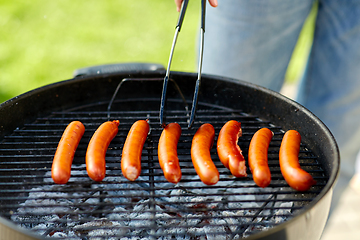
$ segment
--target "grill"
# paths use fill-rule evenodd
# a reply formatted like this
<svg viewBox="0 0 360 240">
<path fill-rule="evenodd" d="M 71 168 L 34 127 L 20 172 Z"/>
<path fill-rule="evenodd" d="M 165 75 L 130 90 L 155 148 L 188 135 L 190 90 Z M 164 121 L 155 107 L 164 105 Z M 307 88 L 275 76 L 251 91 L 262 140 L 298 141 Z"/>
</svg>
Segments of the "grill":
<svg viewBox="0 0 360 240">
<path fill-rule="evenodd" d="M 189 114 L 177 88 L 172 89 L 167 100 L 166 121 L 179 123 L 182 127 L 182 134 L 177 148 L 183 175 L 181 182 L 176 185 L 166 182 L 158 162 L 157 145 L 162 129 L 159 122 L 159 110 L 161 82 L 143 81 L 135 81 L 121 87 L 118 95 L 112 104 L 111 111 L 107 111 L 109 102 L 116 85 L 123 76 L 109 75 L 98 78 L 86 78 L 68 81 L 55 86 L 56 91 L 47 86 L 44 92 L 53 98 L 63 101 L 66 97 L 59 88 L 80 90 L 87 81 L 86 93 L 82 98 L 70 92 L 71 100 L 64 102 L 56 108 L 57 103 L 50 103 L 44 100 L 43 89 L 30 93 L 31 98 L 41 99 L 51 106 L 32 117 L 28 116 L 23 122 L 4 135 L 0 145 L 0 215 L 6 223 L 17 224 L 27 235 L 39 238 L 50 237 L 72 239 L 140 239 L 236 239 L 246 237 L 257 238 L 266 232 L 272 233 L 292 223 L 315 205 L 329 189 L 329 182 L 335 178 L 319 149 L 307 143 L 311 137 L 306 137 L 302 142 L 299 159 L 302 167 L 314 177 L 318 183 L 308 191 L 300 193 L 293 190 L 287 185 L 280 172 L 278 153 L 283 134 L 289 128 L 284 124 L 278 124 L 263 106 L 262 114 L 255 114 L 246 106 L 244 110 L 237 105 L 232 108 L 218 101 L 212 102 L 206 101 L 206 93 L 200 95 L 195 122 L 192 129 L 187 128 Z M 217 134 L 224 123 L 232 118 L 242 123 L 243 135 L 238 142 L 247 160 L 248 145 L 253 134 L 261 127 L 268 127 L 275 133 L 269 149 L 269 165 L 272 175 L 272 181 L 269 187 L 262 189 L 256 186 L 249 170 L 247 178 L 234 178 L 218 159 L 215 145 L 211 151 L 213 160 L 220 173 L 220 180 L 215 186 L 206 186 L 199 179 L 192 165 L 190 154 L 192 137 L 199 126 L 203 123 L 212 123 Z M 55 185 L 51 178 L 51 166 L 53 156 L 64 129 L 72 120 L 78 120 L 84 123 L 86 131 L 75 154 L 70 181 L 65 185 Z M 99 183 L 93 181 L 87 176 L 85 164 L 85 154 L 88 143 L 93 133 L 101 123 L 110 119 L 120 119 L 119 132 L 110 145 L 106 155 L 106 178 Z M 149 119 L 151 130 L 143 149 L 142 172 L 138 180 L 132 183 L 122 176 L 120 166 L 122 147 L 132 123 L 140 119 Z M 92 90 L 97 89 L 105 82 L 111 86 L 97 92 L 97 98 L 91 96 Z M 185 86 L 179 86 L 185 93 L 186 102 L 191 103 L 191 90 L 188 95 Z M 21 103 L 17 101 L 11 103 L 12 108 Z M 97 86 L 90 87 L 94 82 L 102 82 Z M 143 92 L 134 97 L 133 91 Z M 30 101 L 28 95 L 23 99 Z M 155 90 L 149 91 L 149 86 Z"/>
</svg>

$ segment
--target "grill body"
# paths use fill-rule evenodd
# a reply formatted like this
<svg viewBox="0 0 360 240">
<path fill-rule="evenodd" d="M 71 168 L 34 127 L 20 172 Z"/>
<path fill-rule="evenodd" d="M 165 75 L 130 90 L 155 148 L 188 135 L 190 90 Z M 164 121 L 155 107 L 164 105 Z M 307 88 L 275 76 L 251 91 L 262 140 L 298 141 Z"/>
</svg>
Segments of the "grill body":
<svg viewBox="0 0 360 240">
<path fill-rule="evenodd" d="M 48 174 L 51 168 L 52 157 L 63 130 L 70 121 L 77 120 L 84 122 L 87 129 L 75 157 L 73 165 L 81 172 L 70 179 L 69 186 L 57 186 L 57 192 L 72 192 L 70 186 L 80 191 L 85 195 L 75 196 L 74 205 L 79 205 L 81 210 L 99 214 L 98 220 L 102 221 L 112 211 L 120 215 L 124 212 L 115 207 L 114 201 L 108 206 L 107 198 L 114 199 L 123 197 L 118 193 L 108 196 L 109 192 L 122 191 L 130 196 L 133 201 L 139 201 L 144 195 L 146 200 L 150 199 L 146 212 L 152 215 L 145 219 L 151 223 L 157 216 L 157 207 L 161 213 L 165 209 L 171 220 L 178 220 L 178 215 L 189 214 L 181 207 L 188 204 L 185 198 L 180 198 L 180 203 L 173 208 L 167 208 L 167 195 L 162 195 L 165 190 L 180 190 L 180 196 L 188 197 L 188 191 L 193 195 L 197 194 L 204 198 L 214 193 L 211 202 L 190 205 L 186 210 L 198 214 L 205 223 L 217 218 L 218 212 L 231 211 L 244 211 L 244 209 L 231 209 L 230 204 L 222 205 L 223 195 L 233 195 L 226 190 L 233 184 L 240 184 L 242 189 L 253 189 L 254 195 L 269 199 L 259 201 L 263 209 L 247 207 L 246 211 L 251 215 L 243 218 L 249 219 L 242 229 L 238 227 L 228 231 L 237 234 L 221 235 L 227 239 L 242 236 L 244 229 L 255 228 L 254 232 L 249 234 L 248 239 L 319 239 L 325 225 L 331 202 L 332 189 L 339 170 L 339 152 L 333 136 L 322 122 L 304 107 L 285 97 L 272 91 L 252 84 L 216 76 L 203 75 L 197 115 L 193 129 L 184 130 L 179 145 L 179 153 L 185 176 L 180 187 L 167 185 L 159 169 L 156 153 L 157 141 L 161 131 L 158 120 L 158 113 L 162 87 L 162 81 L 151 80 L 165 76 L 163 70 L 149 71 L 130 70 L 122 72 L 79 77 L 40 88 L 9 100 L 0 106 L 1 179 L 2 191 L 0 198 L 1 207 L 0 230 L 3 236 L 22 239 L 41 239 L 40 235 L 16 225 L 16 207 L 21 208 L 38 186 L 43 185 L 50 187 L 54 186 Z M 226 187 L 215 185 L 214 189 L 203 185 L 196 178 L 189 155 L 189 148 L 192 136 L 201 123 L 210 122 L 214 125 L 217 133 L 225 122 L 231 119 L 241 120 L 244 134 L 239 143 L 245 154 L 252 135 L 259 127 L 269 127 L 275 132 L 270 151 L 269 163 L 272 171 L 273 180 L 270 189 L 275 192 L 263 192 L 257 189 L 250 176 L 245 179 L 234 180 L 217 159 L 215 146 L 212 153 Z M 284 131 L 295 128 L 302 136 L 301 158 L 304 162 L 307 169 L 314 175 L 319 184 L 307 193 L 298 193 L 287 187 L 281 175 L 278 165 L 277 151 Z M 106 193 L 94 189 L 110 186 L 120 183 L 127 184 L 125 180 L 120 178 L 120 158 L 121 148 L 131 124 L 136 120 L 146 118 L 150 120 L 152 131 L 145 147 L 146 156 L 143 160 L 144 168 L 144 179 L 140 179 L 135 185 L 116 185 Z M 98 185 L 90 180 L 84 173 L 83 161 L 88 141 L 98 125 L 108 119 L 108 115 L 113 119 L 120 119 L 120 127 L 119 134 L 111 144 L 107 154 L 107 176 L 116 180 L 106 180 Z M 169 84 L 165 121 L 170 122 L 176 121 L 183 127 L 187 126 L 187 116 L 186 106 L 174 84 Z M 191 73 L 173 72 L 170 77 L 176 82 L 187 102 L 191 102 L 196 79 L 196 75 Z M 269 229 L 261 230 L 263 226 L 262 219 L 273 217 L 275 210 L 289 210 L 289 214 L 279 213 L 285 218 L 284 222 L 272 225 Z M 105 110 L 120 80 L 131 77 L 138 80 L 123 83 L 109 113 Z M 86 207 L 96 207 L 95 211 L 81 208 L 82 199 L 86 198 L 86 194 L 96 194 L 90 198 L 97 202 L 87 202 Z M 293 202 L 291 209 L 279 207 L 274 210 L 275 197 L 282 203 Z M 155 239 L 161 237 L 161 233 L 154 231 L 151 236 Z M 58 209 L 57 202 L 46 206 Z M 207 214 L 210 207 L 214 206 L 214 213 Z M 31 224 L 33 220 L 26 219 L 24 225 Z M 149 225 L 146 230 L 159 227 Z M 249 195 L 248 190 L 239 194 Z M 96 227 L 92 226 L 85 229 L 89 231 Z M 51 191 L 46 188 L 37 192 Z M 234 200 L 241 205 L 243 200 Z M 67 211 L 68 216 L 77 216 Z M 133 203 L 128 203 L 128 207 L 134 207 Z M 57 194 L 53 199 L 61 199 Z M 105 225 L 105 230 L 112 228 Z M 68 223 L 68 220 L 59 221 Z"/>
</svg>

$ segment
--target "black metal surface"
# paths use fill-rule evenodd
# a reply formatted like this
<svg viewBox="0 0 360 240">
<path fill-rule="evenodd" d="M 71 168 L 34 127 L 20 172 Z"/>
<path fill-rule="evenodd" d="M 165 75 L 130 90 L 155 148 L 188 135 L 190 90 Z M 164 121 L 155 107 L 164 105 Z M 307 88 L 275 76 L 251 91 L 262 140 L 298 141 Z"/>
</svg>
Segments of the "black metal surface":
<svg viewBox="0 0 360 240">
<path fill-rule="evenodd" d="M 99 75 L 108 74 L 116 72 L 120 72 L 139 71 L 154 71 L 165 70 L 163 66 L 161 64 L 149 63 L 117 63 L 115 64 L 109 64 L 90 67 L 87 67 L 75 70 L 73 74 L 73 77 L 77 77 L 95 75 Z"/>
<path fill-rule="evenodd" d="M 111 233 L 116 237 L 130 237 L 142 236 L 156 239 L 161 237 L 168 238 L 175 237 L 188 239 L 214 236 L 232 238 L 243 237 L 269 239 L 275 236 L 279 239 L 295 239 L 289 230 L 300 233 L 310 239 L 316 239 L 321 233 L 327 217 L 330 192 L 338 171 L 338 153 L 336 144 L 331 135 L 318 119 L 301 106 L 274 93 L 254 86 L 209 77 L 202 86 L 196 122 L 191 130 L 186 129 L 188 114 L 178 93 L 174 90 L 169 91 L 171 96 L 167 102 L 166 120 L 179 122 L 183 130 L 179 145 L 179 154 L 184 175 L 179 185 L 167 184 L 157 161 L 157 143 L 161 130 L 158 119 L 161 88 L 161 83 L 137 82 L 124 87 L 111 109 L 110 118 L 120 120 L 119 133 L 112 142 L 107 153 L 107 175 L 103 182 L 97 183 L 87 177 L 84 162 L 86 147 L 91 135 L 100 124 L 108 119 L 107 105 L 116 86 L 124 74 L 67 81 L 34 91 L 0 106 L 0 111 L 12 113 L 17 105 L 32 104 L 37 106 L 27 109 L 22 105 L 23 111 L 13 115 L 15 123 L 3 118 L 1 124 L 5 130 L 1 132 L 0 155 L 0 214 L 3 218 L 46 236 L 62 236 L 85 239 L 95 236 L 109 238 Z M 241 120 L 244 134 L 238 142 L 245 156 L 252 134 L 261 127 L 270 127 L 275 135 L 270 147 L 269 160 L 273 180 L 268 188 L 259 189 L 250 176 L 235 180 L 217 158 L 215 146 L 212 150 L 212 155 L 221 175 L 219 183 L 214 186 L 205 186 L 200 182 L 191 164 L 190 149 L 192 136 L 201 123 L 208 122 L 214 124 L 217 134 L 223 124 L 230 119 Z M 289 188 L 280 173 L 278 162 L 278 150 L 283 133 L 290 128 L 300 131 L 303 137 L 300 159 L 302 166 L 314 176 L 318 184 L 305 193 L 299 193 Z M 71 120 L 80 120 L 85 124 L 86 132 L 75 155 L 70 182 L 65 185 L 54 185 L 50 175 L 52 159 L 63 130 Z M 131 124 L 138 119 L 150 119 L 151 130 L 143 152 L 141 179 L 130 183 L 121 174 L 120 165 L 121 149 Z M 174 76 L 187 99 L 191 99 L 191 91 L 194 74 L 180 74 Z M 42 108 L 41 112 L 35 115 L 36 108 Z M 312 229 L 308 234 L 303 232 L 307 229 Z M 156 77 L 157 73 L 146 74 Z M 9 126 L 17 125 L 10 130 Z M 138 74 L 125 74 L 134 76 Z"/>
</svg>

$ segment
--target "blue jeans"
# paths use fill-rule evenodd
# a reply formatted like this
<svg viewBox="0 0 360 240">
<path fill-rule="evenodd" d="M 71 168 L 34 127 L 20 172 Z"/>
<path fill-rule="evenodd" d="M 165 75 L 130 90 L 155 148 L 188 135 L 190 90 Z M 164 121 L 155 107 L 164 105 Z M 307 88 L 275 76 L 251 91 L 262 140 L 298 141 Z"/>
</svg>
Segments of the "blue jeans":
<svg viewBox="0 0 360 240">
<path fill-rule="evenodd" d="M 334 135 L 340 148 L 341 160 L 340 176 L 334 191 L 333 206 L 335 206 L 342 191 L 354 173 L 356 156 L 360 148 L 360 1 L 319 0 L 318 16 L 316 22 L 314 40 L 304 76 L 301 80 L 296 100 L 310 110 L 326 124 Z M 217 8 L 207 7 L 203 68 L 203 73 L 225 76 L 254 83 L 276 91 L 280 90 L 282 86 L 286 69 L 303 24 L 310 11 L 314 0 L 220 0 Z"/>
</svg>

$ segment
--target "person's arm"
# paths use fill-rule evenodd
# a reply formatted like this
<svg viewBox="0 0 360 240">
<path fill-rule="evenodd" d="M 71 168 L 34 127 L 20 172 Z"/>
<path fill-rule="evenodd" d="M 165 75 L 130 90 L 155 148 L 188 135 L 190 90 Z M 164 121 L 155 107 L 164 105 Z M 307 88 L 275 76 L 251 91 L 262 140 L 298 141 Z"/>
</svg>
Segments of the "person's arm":
<svg viewBox="0 0 360 240">
<path fill-rule="evenodd" d="M 180 11 L 181 5 L 183 1 L 184 0 L 174 0 L 177 8 L 178 13 Z M 217 0 L 208 0 L 211 6 L 213 7 L 217 7 L 218 3 Z"/>
</svg>

